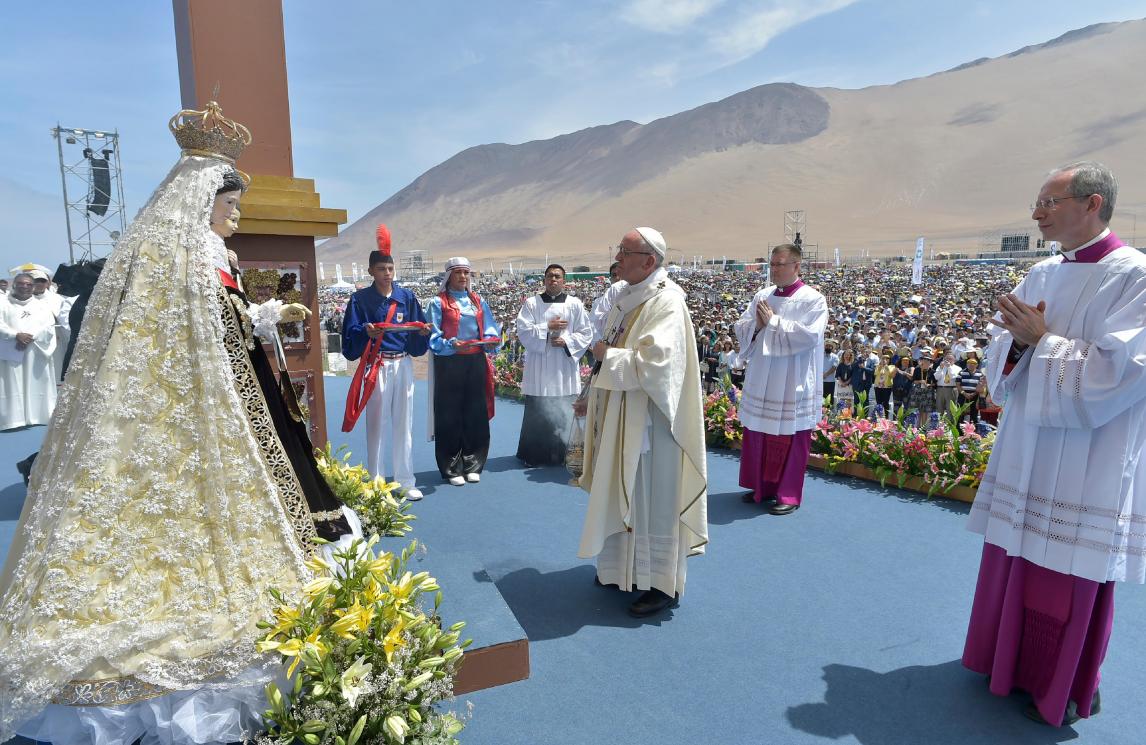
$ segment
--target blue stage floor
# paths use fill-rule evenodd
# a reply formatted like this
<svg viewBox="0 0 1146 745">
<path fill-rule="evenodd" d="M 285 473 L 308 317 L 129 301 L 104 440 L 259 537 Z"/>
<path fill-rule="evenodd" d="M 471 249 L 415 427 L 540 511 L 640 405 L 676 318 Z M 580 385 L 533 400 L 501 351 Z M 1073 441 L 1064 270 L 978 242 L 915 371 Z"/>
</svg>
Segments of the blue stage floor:
<svg viewBox="0 0 1146 745">
<path fill-rule="evenodd" d="M 959 663 L 982 541 L 963 529 L 968 506 L 809 472 L 804 508 L 790 517 L 774 517 L 739 500 L 736 456 L 715 451 L 708 456 L 710 543 L 707 555 L 689 561 L 688 587 L 679 608 L 656 620 L 641 622 L 624 613 L 631 596 L 593 585 L 593 564 L 575 557 L 587 495 L 571 487 L 562 468 L 523 470 L 514 457 L 523 407 L 499 399 L 488 466 L 479 485 L 442 486 L 425 433 L 425 382 L 417 383 L 414 464 L 426 499 L 416 506 L 415 536 L 434 550 L 465 552 L 482 563 L 530 639 L 531 676 L 528 680 L 460 697 L 454 705 L 463 715 L 472 703 L 472 718 L 461 736 L 465 745 L 730 744 L 861 743 L 865 745 L 942 745 L 1079 742 L 1097 745 L 1140 742 L 1146 714 L 1135 692 L 1146 690 L 1146 639 L 1135 631 L 1146 617 L 1146 587 L 1119 586 L 1114 632 L 1103 674 L 1103 713 L 1060 730 L 1034 724 L 1022 717 L 1023 699 L 990 696 L 982 677 L 964 670 Z M 0 468 L 0 550 L 5 550 L 25 492 L 12 465 Z M 337 432 L 348 378 L 325 378 L 332 442 L 363 452 L 364 426 L 347 435 Z M 37 447 L 44 429 L 0 435 L 10 465 Z"/>
</svg>

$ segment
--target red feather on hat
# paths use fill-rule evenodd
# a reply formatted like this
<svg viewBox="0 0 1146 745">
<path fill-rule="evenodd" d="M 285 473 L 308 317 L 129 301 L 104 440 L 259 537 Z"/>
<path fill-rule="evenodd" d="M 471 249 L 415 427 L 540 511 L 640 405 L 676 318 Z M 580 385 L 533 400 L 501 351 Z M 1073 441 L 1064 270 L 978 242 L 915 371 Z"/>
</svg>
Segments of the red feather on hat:
<svg viewBox="0 0 1146 745">
<path fill-rule="evenodd" d="M 376 232 L 376 239 L 378 250 L 385 255 L 391 255 L 391 235 L 389 230 L 385 224 L 378 224 Z"/>
</svg>

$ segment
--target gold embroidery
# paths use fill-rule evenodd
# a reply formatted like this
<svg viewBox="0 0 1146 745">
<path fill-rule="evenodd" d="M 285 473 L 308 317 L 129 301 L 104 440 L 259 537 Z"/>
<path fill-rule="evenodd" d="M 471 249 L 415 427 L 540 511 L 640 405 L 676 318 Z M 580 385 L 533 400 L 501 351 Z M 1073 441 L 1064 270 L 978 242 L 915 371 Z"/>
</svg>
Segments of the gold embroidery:
<svg viewBox="0 0 1146 745">
<path fill-rule="evenodd" d="M 313 519 L 296 475 L 274 428 L 272 420 L 245 348 L 244 338 L 240 330 L 239 312 L 223 297 L 224 346 L 234 373 L 235 389 L 246 412 L 263 459 L 277 487 L 282 504 L 291 521 L 295 534 L 305 550 L 312 553 L 319 547 L 312 539 L 317 537 Z M 220 288 L 219 292 L 226 293 L 226 289 Z"/>
</svg>

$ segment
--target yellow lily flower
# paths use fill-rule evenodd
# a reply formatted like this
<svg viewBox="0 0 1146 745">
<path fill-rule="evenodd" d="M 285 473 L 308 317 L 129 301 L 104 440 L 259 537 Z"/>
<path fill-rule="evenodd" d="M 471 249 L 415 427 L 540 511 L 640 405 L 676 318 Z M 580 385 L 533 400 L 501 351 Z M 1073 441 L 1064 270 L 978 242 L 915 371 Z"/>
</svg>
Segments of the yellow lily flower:
<svg viewBox="0 0 1146 745">
<path fill-rule="evenodd" d="M 309 598 L 313 598 L 325 591 L 334 583 L 334 578 L 330 577 L 320 577 L 308 583 L 302 588 L 305 596 Z"/>
<path fill-rule="evenodd" d="M 388 663 L 392 660 L 393 652 L 402 646 L 403 642 L 401 636 L 406 624 L 405 619 L 399 618 L 397 623 L 388 631 L 383 640 L 383 647 Z"/>
</svg>

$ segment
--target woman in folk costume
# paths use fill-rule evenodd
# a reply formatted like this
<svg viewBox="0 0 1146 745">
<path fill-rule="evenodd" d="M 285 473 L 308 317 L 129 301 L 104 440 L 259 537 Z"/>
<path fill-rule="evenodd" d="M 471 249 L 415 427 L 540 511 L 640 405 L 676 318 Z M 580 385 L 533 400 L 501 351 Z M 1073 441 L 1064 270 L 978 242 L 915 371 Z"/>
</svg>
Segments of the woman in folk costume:
<svg viewBox="0 0 1146 745">
<path fill-rule="evenodd" d="M 213 207 L 234 211 L 239 190 L 223 186 L 250 134 L 210 104 L 204 112 L 180 112 L 170 125 L 184 153 L 113 250 L 92 295 L 60 399 L 32 473 L 29 491 L 0 581 L 0 742 L 17 734 L 55 743 L 226 743 L 261 727 L 265 683 L 281 675 L 278 659 L 255 651 L 257 624 L 274 607 L 267 587 L 293 592 L 308 578 L 315 524 L 286 457 L 268 444 L 276 438 L 252 375 L 236 380 L 247 351 L 219 272 L 222 243 L 210 228 Z"/>
<path fill-rule="evenodd" d="M 440 294 L 429 301 L 426 313 L 431 324 L 430 349 L 432 353 L 429 438 L 435 441 L 435 457 L 442 477 L 455 486 L 478 482 L 487 457 L 490 436 L 488 420 L 493 417 L 493 369 L 489 355 L 500 346 L 500 329 L 488 304 L 470 288 L 470 264 L 465 257 L 454 257 L 447 260 Z"/>
</svg>

